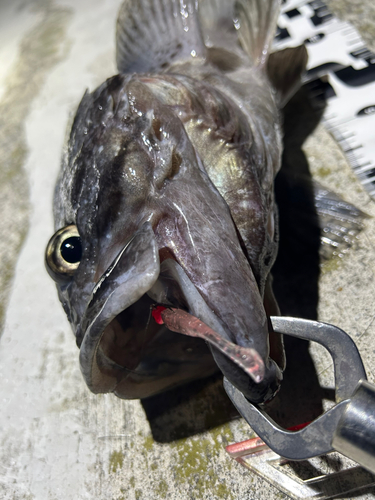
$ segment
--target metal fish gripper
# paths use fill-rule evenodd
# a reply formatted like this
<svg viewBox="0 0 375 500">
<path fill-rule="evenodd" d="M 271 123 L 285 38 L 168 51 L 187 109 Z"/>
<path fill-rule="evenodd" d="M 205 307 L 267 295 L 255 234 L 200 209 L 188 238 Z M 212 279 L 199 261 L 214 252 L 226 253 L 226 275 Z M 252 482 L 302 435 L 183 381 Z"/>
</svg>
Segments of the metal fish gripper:
<svg viewBox="0 0 375 500">
<path fill-rule="evenodd" d="M 314 480 L 293 482 L 290 476 L 283 475 L 280 467 L 274 468 L 275 463 L 290 461 L 303 461 L 336 451 L 360 464 L 365 470 L 361 469 L 360 478 L 354 477 L 352 484 L 346 480 L 346 487 L 351 491 L 375 484 L 375 385 L 368 382 L 362 360 L 354 341 L 342 330 L 335 326 L 320 322 L 287 317 L 271 317 L 272 325 L 275 332 L 306 340 L 317 342 L 327 349 L 333 360 L 335 380 L 335 394 L 336 404 L 330 409 L 309 424 L 301 426 L 298 430 L 283 429 L 270 418 L 263 408 L 248 401 L 228 380 L 224 379 L 224 387 L 229 397 L 239 412 L 259 437 L 227 446 L 228 453 L 234 458 L 259 474 L 293 498 L 331 498 L 341 493 L 342 481 L 323 482 L 321 475 Z"/>
</svg>

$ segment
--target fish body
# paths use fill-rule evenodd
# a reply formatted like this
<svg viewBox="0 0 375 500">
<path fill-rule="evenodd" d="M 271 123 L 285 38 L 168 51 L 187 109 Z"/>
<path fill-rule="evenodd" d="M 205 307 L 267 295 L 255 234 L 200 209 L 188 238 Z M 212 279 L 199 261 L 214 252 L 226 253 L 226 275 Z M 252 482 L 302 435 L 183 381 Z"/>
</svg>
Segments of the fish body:
<svg viewBox="0 0 375 500">
<path fill-rule="evenodd" d="M 56 189 L 54 207 L 56 233 L 47 247 L 47 269 L 56 281 L 60 299 L 77 338 L 82 372 L 89 387 L 95 392 L 112 392 L 124 398 L 147 397 L 182 383 L 213 373 L 217 368 L 252 401 L 261 402 L 272 397 L 280 384 L 284 363 L 282 342 L 270 329 L 267 316 L 278 311 L 268 276 L 277 252 L 277 218 L 273 190 L 274 177 L 280 167 L 282 147 L 280 108 L 296 86 L 306 62 L 304 48 L 268 57 L 278 15 L 279 1 L 243 0 L 238 2 L 161 0 L 129 1 L 124 3 L 119 15 L 117 34 L 117 62 L 120 73 L 109 79 L 92 93 L 86 93 L 77 111 Z M 198 339 L 172 332 L 167 325 L 159 325 L 150 318 L 150 308 L 156 303 L 183 309 L 198 318 L 228 342 L 256 352 L 262 366 L 260 379 L 252 378 L 226 353 Z"/>
</svg>

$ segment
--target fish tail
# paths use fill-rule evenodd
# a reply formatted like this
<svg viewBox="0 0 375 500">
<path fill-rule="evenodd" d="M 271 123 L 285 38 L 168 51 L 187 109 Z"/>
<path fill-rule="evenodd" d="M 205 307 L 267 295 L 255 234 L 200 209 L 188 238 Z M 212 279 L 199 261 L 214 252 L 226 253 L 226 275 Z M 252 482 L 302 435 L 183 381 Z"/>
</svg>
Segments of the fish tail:
<svg viewBox="0 0 375 500">
<path fill-rule="evenodd" d="M 120 73 L 145 72 L 161 72 L 167 70 L 169 66 L 176 62 L 181 62 L 195 58 L 205 57 L 206 51 L 202 36 L 198 13 L 198 0 L 125 0 L 121 7 L 117 20 L 116 51 L 117 66 Z"/>
</svg>

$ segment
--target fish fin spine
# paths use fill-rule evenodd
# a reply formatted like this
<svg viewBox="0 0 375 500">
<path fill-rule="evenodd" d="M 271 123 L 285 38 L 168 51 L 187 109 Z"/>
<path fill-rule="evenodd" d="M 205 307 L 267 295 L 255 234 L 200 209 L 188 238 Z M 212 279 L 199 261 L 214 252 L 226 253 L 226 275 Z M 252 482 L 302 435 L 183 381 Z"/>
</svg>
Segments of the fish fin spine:
<svg viewBox="0 0 375 500">
<path fill-rule="evenodd" d="M 238 35 L 239 40 L 242 47 L 249 57 L 252 63 L 256 66 L 264 67 L 271 48 L 276 30 L 278 17 L 280 12 L 281 0 L 237 0 L 234 5 L 234 22 Z"/>
<path fill-rule="evenodd" d="M 206 49 L 202 37 L 198 14 L 198 0 L 125 0 L 120 9 L 117 22 L 116 45 L 116 57 L 118 70 L 123 73 L 140 72 L 163 72 L 173 63 L 206 56 Z"/>
<path fill-rule="evenodd" d="M 232 43 L 234 39 L 237 43 L 237 36 L 233 21 L 235 0 L 201 0 L 199 6 L 200 21 L 205 42 L 207 46 L 222 46 L 225 44 Z"/>
</svg>

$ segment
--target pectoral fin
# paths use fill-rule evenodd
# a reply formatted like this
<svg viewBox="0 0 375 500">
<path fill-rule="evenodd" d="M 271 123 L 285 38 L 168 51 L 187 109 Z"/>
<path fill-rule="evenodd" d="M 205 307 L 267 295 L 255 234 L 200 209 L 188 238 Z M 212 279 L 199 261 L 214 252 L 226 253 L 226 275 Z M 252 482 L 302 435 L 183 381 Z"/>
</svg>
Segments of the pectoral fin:
<svg viewBox="0 0 375 500">
<path fill-rule="evenodd" d="M 302 76 L 305 71 L 308 58 L 306 47 L 303 45 L 296 47 L 290 47 L 270 54 L 267 63 L 267 73 L 273 85 L 278 93 L 280 106 L 283 107 L 298 89 L 301 85 L 301 80 Z"/>
</svg>

